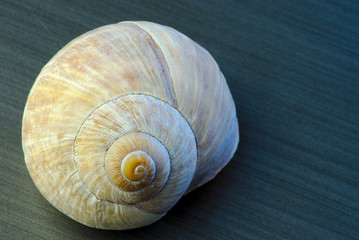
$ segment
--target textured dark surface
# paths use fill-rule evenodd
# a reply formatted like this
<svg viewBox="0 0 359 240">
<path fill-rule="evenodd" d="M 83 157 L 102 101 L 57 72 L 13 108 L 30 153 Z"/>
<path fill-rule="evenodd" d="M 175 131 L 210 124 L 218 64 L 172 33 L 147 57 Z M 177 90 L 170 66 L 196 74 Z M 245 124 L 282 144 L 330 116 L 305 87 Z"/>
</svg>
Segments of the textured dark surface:
<svg viewBox="0 0 359 240">
<path fill-rule="evenodd" d="M 0 0 L 0 164 L 0 239 L 226 239 L 359 239 L 359 5 L 357 1 L 180 1 L 77 1 L 8 1 Z M 103 25 L 124 20 L 147 20 L 170 26 L 184 33 L 207 49 L 217 61 L 227 80 L 235 101 L 241 130 L 241 141 L 237 152 L 231 162 L 214 180 L 186 196 L 160 221 L 150 226 L 135 230 L 119 232 L 91 229 L 75 222 L 59 212 L 44 199 L 31 180 L 24 163 L 21 145 L 21 119 L 28 92 L 41 69 L 53 55 L 72 39 L 87 31 Z"/>
</svg>

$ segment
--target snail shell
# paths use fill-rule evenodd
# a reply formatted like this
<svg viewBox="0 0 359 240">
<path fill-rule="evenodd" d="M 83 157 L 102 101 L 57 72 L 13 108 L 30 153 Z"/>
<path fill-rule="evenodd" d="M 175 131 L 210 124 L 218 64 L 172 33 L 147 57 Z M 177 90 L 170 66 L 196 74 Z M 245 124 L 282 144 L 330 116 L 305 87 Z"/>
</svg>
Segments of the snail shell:
<svg viewBox="0 0 359 240">
<path fill-rule="evenodd" d="M 123 22 L 116 24 L 104 26 L 84 34 L 70 42 L 49 61 L 37 78 L 29 94 L 23 117 L 22 139 L 26 165 L 34 182 L 45 198 L 59 210 L 75 220 L 91 227 L 107 229 L 129 229 L 148 225 L 161 218 L 182 196 L 213 178 L 232 158 L 239 140 L 239 132 L 234 102 L 222 73 L 209 53 L 187 37 L 172 28 L 148 22 Z"/>
</svg>

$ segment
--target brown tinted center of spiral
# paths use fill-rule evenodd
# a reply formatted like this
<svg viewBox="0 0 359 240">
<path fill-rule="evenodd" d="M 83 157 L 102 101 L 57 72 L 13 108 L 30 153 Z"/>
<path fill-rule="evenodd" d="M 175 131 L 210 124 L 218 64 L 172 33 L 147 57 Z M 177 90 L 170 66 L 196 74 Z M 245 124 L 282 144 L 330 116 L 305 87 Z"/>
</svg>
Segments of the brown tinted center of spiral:
<svg viewBox="0 0 359 240">
<path fill-rule="evenodd" d="M 148 161 L 152 161 L 148 155 L 144 152 L 140 151 L 136 151 L 131 153 L 126 156 L 122 162 L 121 166 L 121 170 L 124 177 L 131 181 L 139 181 L 146 178 L 148 171 L 147 166 L 148 168 Z"/>
<path fill-rule="evenodd" d="M 157 167 L 155 161 L 162 159 L 161 155 L 158 155 L 156 149 L 161 146 L 156 143 L 153 145 L 154 138 L 144 133 L 135 132 L 122 136 L 114 142 L 108 150 L 105 159 L 105 167 L 107 175 L 110 181 L 121 190 L 131 192 L 146 188 L 152 183 L 156 175 Z M 162 167 L 162 164 L 158 165 Z M 161 169 L 159 174 L 162 172 Z"/>
</svg>

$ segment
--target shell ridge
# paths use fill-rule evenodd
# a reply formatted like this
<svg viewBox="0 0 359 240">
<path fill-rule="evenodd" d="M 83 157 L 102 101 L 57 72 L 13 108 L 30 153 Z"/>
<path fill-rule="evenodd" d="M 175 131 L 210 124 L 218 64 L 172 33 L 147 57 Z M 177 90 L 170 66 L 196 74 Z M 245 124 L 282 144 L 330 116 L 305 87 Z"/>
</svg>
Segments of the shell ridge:
<svg viewBox="0 0 359 240">
<path fill-rule="evenodd" d="M 173 79 L 167 62 L 162 50 L 158 43 L 155 40 L 150 33 L 138 24 L 133 22 L 127 22 L 123 24 L 126 24 L 133 25 L 138 28 L 147 33 L 151 40 L 153 41 L 157 48 L 160 53 L 163 60 L 163 64 L 168 72 L 169 77 L 171 86 L 172 92 L 174 98 L 174 102 L 177 107 L 177 101 L 176 92 Z"/>
</svg>

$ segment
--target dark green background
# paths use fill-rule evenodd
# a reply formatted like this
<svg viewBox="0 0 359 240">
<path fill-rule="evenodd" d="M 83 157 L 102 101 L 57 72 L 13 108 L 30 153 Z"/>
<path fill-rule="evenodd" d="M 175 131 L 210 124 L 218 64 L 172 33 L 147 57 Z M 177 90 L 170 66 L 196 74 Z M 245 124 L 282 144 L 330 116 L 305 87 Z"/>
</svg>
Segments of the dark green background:
<svg viewBox="0 0 359 240">
<path fill-rule="evenodd" d="M 218 1 L 93 1 L 9 1 L 0 0 L 0 156 L 1 212 L 0 239 L 231 239 L 359 239 L 359 1 Z M 184 33 L 208 50 L 217 61 L 226 78 L 236 104 L 241 133 L 241 142 L 233 159 L 228 165 L 214 180 L 186 196 L 160 221 L 150 226 L 130 231 L 108 231 L 92 229 L 73 221 L 56 210 L 43 198 L 33 183 L 25 167 L 21 145 L 21 117 L 28 93 L 37 75 L 50 58 L 68 42 L 83 33 L 100 26 L 124 20 L 146 20 L 170 26 Z"/>
</svg>

